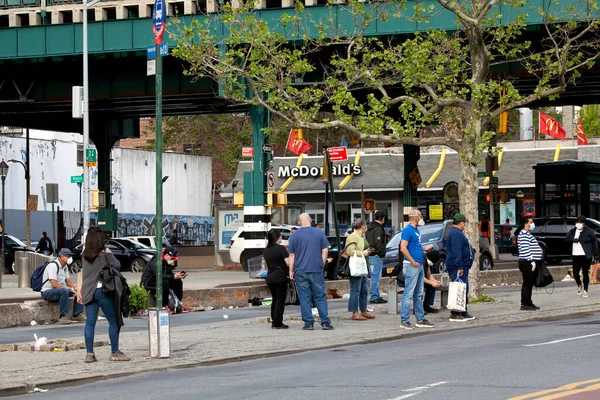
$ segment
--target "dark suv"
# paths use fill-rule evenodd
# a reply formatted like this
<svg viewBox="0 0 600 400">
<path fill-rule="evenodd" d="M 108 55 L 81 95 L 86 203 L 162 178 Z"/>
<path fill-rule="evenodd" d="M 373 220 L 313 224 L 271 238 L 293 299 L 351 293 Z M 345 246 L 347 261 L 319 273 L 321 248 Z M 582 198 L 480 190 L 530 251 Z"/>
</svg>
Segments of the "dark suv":
<svg viewBox="0 0 600 400">
<path fill-rule="evenodd" d="M 423 247 L 434 245 L 434 250 L 438 250 L 440 254 L 440 259 L 432 268 L 432 273 L 441 273 L 446 271 L 446 251 L 445 244 L 447 235 L 452 225 L 452 221 L 448 220 L 442 223 L 431 223 L 418 228 L 421 234 L 421 243 Z M 398 264 L 399 260 L 399 255 L 400 233 L 397 233 L 389 242 L 386 247 L 387 251 L 384 260 L 384 271 Z M 479 262 L 480 270 L 490 270 L 494 268 L 493 259 L 488 239 L 480 235 L 479 246 Z"/>
<path fill-rule="evenodd" d="M 543 218 L 534 218 L 535 228 L 531 233 L 538 241 L 544 253 L 545 261 L 549 264 L 559 264 L 562 260 L 571 258 L 571 245 L 564 240 L 568 232 L 575 227 L 576 217 L 545 217 Z M 592 229 L 595 233 L 598 240 L 600 241 L 600 222 L 596 220 L 588 218 L 586 221 L 586 226 Z M 518 255 L 518 249 L 516 245 L 512 245 L 512 255 Z"/>
</svg>

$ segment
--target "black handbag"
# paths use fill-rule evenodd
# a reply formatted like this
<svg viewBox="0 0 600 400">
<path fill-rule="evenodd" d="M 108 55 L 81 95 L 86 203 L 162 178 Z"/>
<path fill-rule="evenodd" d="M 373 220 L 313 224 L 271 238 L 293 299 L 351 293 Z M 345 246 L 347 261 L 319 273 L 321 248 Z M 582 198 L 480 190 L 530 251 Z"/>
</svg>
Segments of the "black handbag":
<svg viewBox="0 0 600 400">
<path fill-rule="evenodd" d="M 344 248 L 342 252 L 340 252 L 337 262 L 337 273 L 338 277 L 343 278 L 347 278 L 351 277 L 349 263 L 349 257 L 345 256 L 345 252 L 348 246 L 353 244 L 357 244 L 356 242 L 352 242 L 352 243 L 347 244 Z"/>
<path fill-rule="evenodd" d="M 548 269 L 545 265 L 543 261 L 539 261 L 535 263 L 538 264 L 536 270 L 536 279 L 535 286 L 540 288 L 545 287 L 553 283 L 554 281 L 552 276 Z"/>
<path fill-rule="evenodd" d="M 300 303 L 299 298 L 297 293 L 296 282 L 292 280 L 290 280 L 289 282 L 288 280 L 288 285 L 285 300 L 285 305 L 299 305 Z"/>
</svg>

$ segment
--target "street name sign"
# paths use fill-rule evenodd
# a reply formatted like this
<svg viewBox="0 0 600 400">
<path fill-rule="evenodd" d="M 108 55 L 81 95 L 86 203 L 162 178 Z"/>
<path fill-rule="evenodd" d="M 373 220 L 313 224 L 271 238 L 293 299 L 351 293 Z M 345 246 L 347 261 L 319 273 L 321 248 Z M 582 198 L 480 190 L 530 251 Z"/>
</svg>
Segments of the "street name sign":
<svg viewBox="0 0 600 400">
<path fill-rule="evenodd" d="M 83 183 L 84 179 L 83 175 L 79 175 L 75 176 L 71 176 L 70 181 L 71 179 L 71 183 L 74 183 L 78 184 Z"/>
<path fill-rule="evenodd" d="M 156 46 L 148 46 L 147 49 L 147 58 L 148 60 L 155 59 L 156 57 Z M 159 46 L 159 55 L 163 57 L 168 56 L 168 45 L 165 43 Z"/>
<path fill-rule="evenodd" d="M 95 149 L 86 149 L 86 165 L 89 167 L 95 167 L 97 164 L 97 154 Z"/>
</svg>

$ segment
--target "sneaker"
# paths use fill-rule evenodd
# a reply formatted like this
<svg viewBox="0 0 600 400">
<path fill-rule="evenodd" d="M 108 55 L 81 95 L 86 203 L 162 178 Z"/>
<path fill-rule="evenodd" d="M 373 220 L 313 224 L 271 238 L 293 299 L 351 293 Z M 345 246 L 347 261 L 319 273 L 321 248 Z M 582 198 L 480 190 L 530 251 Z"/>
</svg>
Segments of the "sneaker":
<svg viewBox="0 0 600 400">
<path fill-rule="evenodd" d="M 131 359 L 131 357 L 126 355 L 120 351 L 118 351 L 116 352 L 111 354 L 110 359 L 110 361 L 130 361 Z"/>
<path fill-rule="evenodd" d="M 424 309 L 425 312 L 428 313 L 438 313 L 440 309 L 429 306 L 425 306 Z"/>
<path fill-rule="evenodd" d="M 324 323 L 320 326 L 322 326 L 322 330 L 334 330 L 334 327 L 330 324 L 332 323 Z"/>
<path fill-rule="evenodd" d="M 521 305 L 520 311 L 536 311 L 537 309 L 537 308 L 531 305 Z"/>
<path fill-rule="evenodd" d="M 583 290 L 583 296 L 584 298 L 588 298 L 588 292 L 587 290 Z"/>
<path fill-rule="evenodd" d="M 283 325 L 276 326 L 272 326 L 272 329 L 288 329 L 289 327 L 288 325 L 282 324 Z"/>
<path fill-rule="evenodd" d="M 76 322 L 85 322 L 86 320 L 86 316 L 82 314 L 78 314 L 80 315 L 74 316 L 71 319 L 71 321 Z"/>
<path fill-rule="evenodd" d="M 412 324 L 408 321 L 404 322 L 401 322 L 400 327 L 401 328 L 407 330 L 414 330 L 414 328 Z"/>
<path fill-rule="evenodd" d="M 465 319 L 465 320 L 469 321 L 477 319 L 476 318 L 467 312 L 467 313 L 462 314 Z"/>
<path fill-rule="evenodd" d="M 306 330 L 314 330 L 314 327 L 312 323 L 310 324 L 304 324 L 303 328 L 301 329 Z"/>
<path fill-rule="evenodd" d="M 417 322 L 415 326 L 419 328 L 432 328 L 436 326 L 428 321 L 429 320 L 424 319 Z"/>
<path fill-rule="evenodd" d="M 378 298 L 369 302 L 372 304 L 384 304 L 388 302 L 384 299 L 380 297 Z"/>
<path fill-rule="evenodd" d="M 539 310 L 541 308 L 532 303 L 531 306 L 535 308 L 537 310 Z"/>
<path fill-rule="evenodd" d="M 94 353 L 87 353 L 85 359 L 85 363 L 92 363 L 97 361 L 97 360 Z"/>
<path fill-rule="evenodd" d="M 72 324 L 70 323 L 72 323 L 71 319 L 67 316 L 63 316 L 59 318 L 58 323 L 62 325 Z"/>
<path fill-rule="evenodd" d="M 450 316 L 449 321 L 454 322 L 466 322 L 467 320 L 463 315 L 459 314 L 454 314 Z"/>
<path fill-rule="evenodd" d="M 582 286 L 578 286 L 577 295 L 582 295 Z"/>
</svg>

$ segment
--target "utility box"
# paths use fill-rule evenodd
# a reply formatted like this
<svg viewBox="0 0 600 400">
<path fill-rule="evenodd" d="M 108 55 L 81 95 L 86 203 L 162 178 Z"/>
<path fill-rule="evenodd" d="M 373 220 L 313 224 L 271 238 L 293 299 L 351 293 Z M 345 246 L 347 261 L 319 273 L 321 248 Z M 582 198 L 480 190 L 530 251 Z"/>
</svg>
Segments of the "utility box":
<svg viewBox="0 0 600 400">
<path fill-rule="evenodd" d="M 117 230 L 117 219 L 118 213 L 117 209 L 113 208 L 102 208 L 98 210 L 98 226 L 104 231 L 112 232 Z"/>
<path fill-rule="evenodd" d="M 166 358 L 170 357 L 170 323 L 169 310 L 162 308 L 150 308 L 148 311 L 149 345 L 150 358 Z"/>
</svg>

